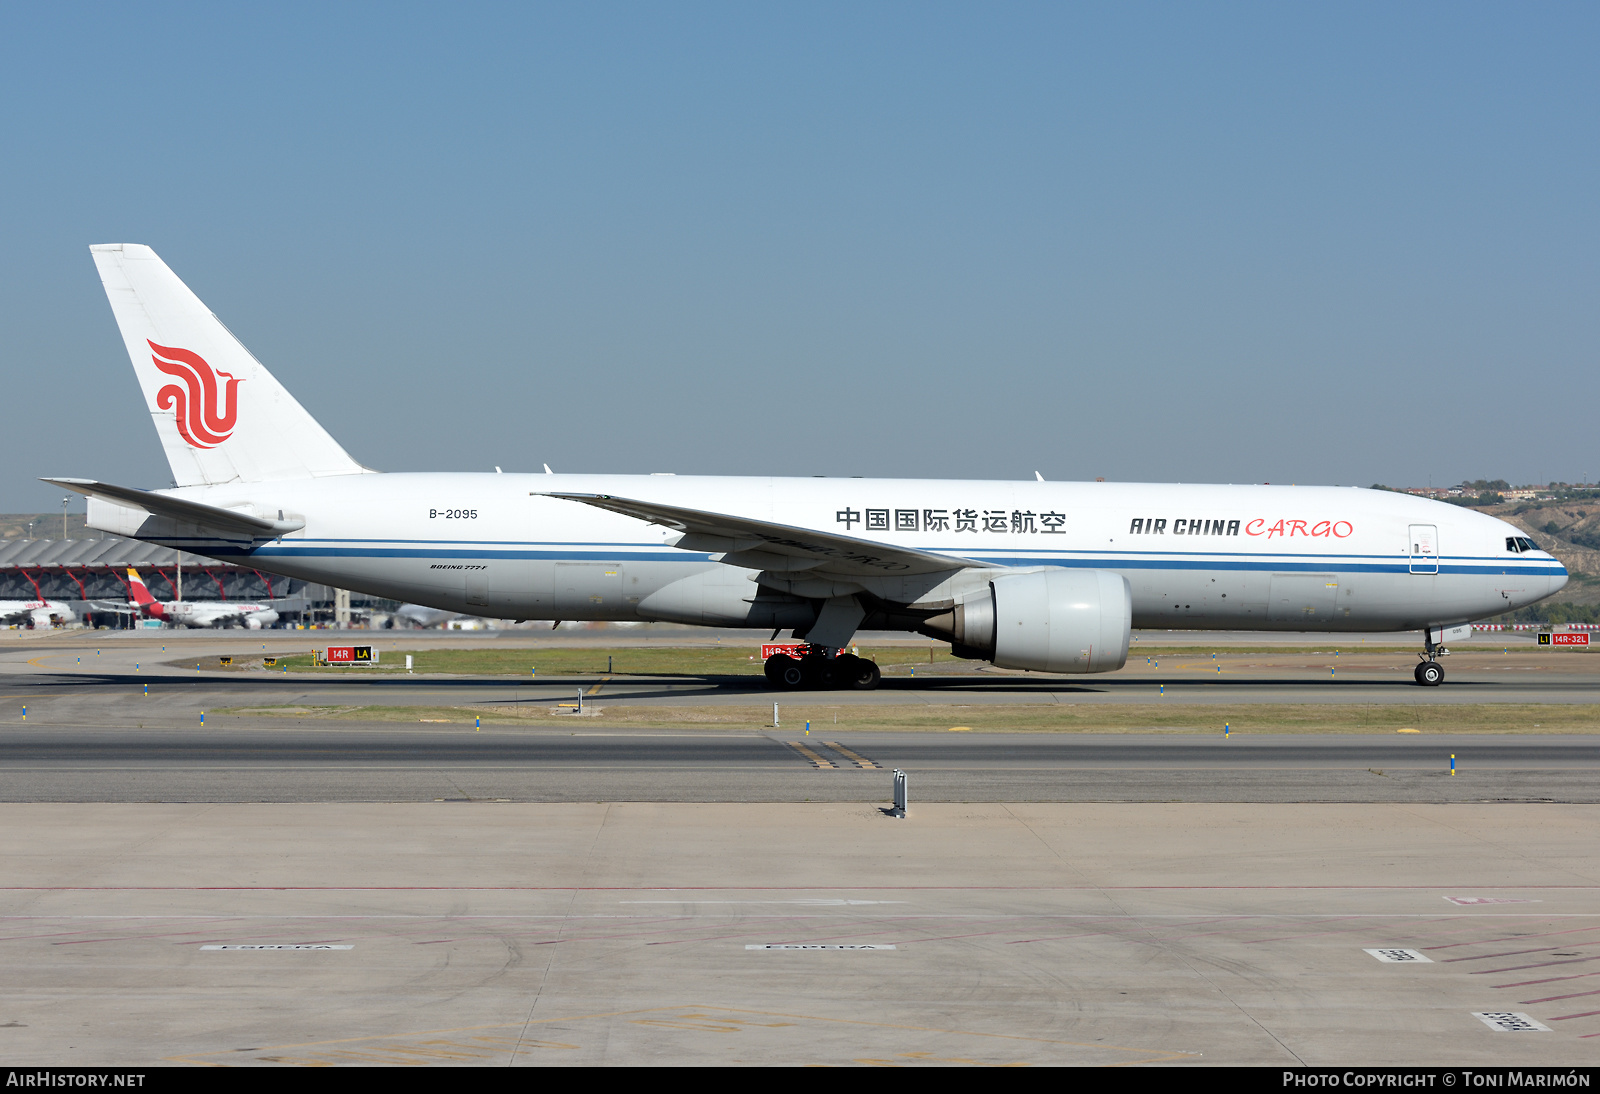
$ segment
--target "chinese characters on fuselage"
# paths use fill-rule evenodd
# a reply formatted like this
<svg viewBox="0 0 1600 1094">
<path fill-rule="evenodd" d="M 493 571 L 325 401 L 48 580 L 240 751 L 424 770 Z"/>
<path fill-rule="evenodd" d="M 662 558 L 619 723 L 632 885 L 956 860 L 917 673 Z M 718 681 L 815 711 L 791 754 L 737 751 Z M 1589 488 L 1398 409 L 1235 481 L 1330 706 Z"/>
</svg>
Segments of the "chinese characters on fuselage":
<svg viewBox="0 0 1600 1094">
<path fill-rule="evenodd" d="M 836 522 L 852 532 L 858 525 L 863 532 L 903 532 L 1029 534 L 1063 535 L 1067 517 L 1064 513 L 995 509 L 955 508 L 951 509 L 871 508 L 860 510 L 849 507 L 836 511 Z M 1238 519 L 1166 518 L 1131 518 L 1128 530 L 1129 535 L 1221 536 L 1283 537 L 1290 538 L 1297 536 L 1347 538 L 1354 530 L 1348 521 L 1280 519 L 1271 524 L 1260 518 L 1245 522 Z"/>
<path fill-rule="evenodd" d="M 1064 513 L 1014 510 L 938 509 L 868 509 L 864 511 L 848 508 L 836 511 L 836 521 L 850 530 L 859 524 L 868 532 L 930 532 L 971 533 L 1062 534 L 1066 518 Z"/>
</svg>

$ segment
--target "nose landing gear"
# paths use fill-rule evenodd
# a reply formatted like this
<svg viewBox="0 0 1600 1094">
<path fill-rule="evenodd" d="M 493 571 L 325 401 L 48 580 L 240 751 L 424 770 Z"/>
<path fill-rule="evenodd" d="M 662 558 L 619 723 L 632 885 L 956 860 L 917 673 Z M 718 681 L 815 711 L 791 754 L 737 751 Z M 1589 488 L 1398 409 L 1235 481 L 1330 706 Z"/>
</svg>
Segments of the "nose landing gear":
<svg viewBox="0 0 1600 1094">
<path fill-rule="evenodd" d="M 1442 683 L 1445 674 L 1443 668 L 1436 660 L 1424 659 L 1419 662 L 1414 671 L 1414 678 L 1419 685 L 1426 686 L 1437 686 Z"/>
<path fill-rule="evenodd" d="M 1449 649 L 1434 644 L 1431 630 L 1424 630 L 1425 654 L 1419 655 L 1421 659 L 1414 670 L 1414 679 L 1420 686 L 1437 686 L 1443 682 L 1445 673 L 1437 658 L 1448 655 Z"/>
</svg>

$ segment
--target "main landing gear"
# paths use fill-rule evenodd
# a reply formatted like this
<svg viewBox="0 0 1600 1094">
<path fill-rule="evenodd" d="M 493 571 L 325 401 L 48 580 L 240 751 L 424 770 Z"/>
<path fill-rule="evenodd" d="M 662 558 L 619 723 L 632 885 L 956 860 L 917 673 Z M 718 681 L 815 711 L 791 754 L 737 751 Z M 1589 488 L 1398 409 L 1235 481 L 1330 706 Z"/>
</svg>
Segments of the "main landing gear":
<svg viewBox="0 0 1600 1094">
<path fill-rule="evenodd" d="M 768 658 L 763 669 L 770 685 L 787 689 L 813 688 L 821 690 L 874 690 L 878 685 L 882 674 L 875 662 L 850 654 L 838 653 L 830 657 L 827 651 L 814 647 L 799 659 L 780 653 Z"/>
<path fill-rule="evenodd" d="M 1421 659 L 1413 671 L 1416 683 L 1422 686 L 1438 686 L 1443 682 L 1445 675 L 1443 668 L 1438 662 L 1437 657 L 1448 655 L 1448 649 L 1434 645 L 1430 631 L 1424 630 L 1425 654 L 1418 655 Z"/>
</svg>

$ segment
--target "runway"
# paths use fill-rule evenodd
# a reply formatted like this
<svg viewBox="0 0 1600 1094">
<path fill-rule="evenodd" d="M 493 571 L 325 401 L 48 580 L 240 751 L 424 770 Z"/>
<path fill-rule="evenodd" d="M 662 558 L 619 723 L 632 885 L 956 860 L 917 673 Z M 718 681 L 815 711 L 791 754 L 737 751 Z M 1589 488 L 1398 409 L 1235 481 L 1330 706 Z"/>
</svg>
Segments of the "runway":
<svg viewBox="0 0 1600 1094">
<path fill-rule="evenodd" d="M 1483 702 L 1563 706 L 1600 702 L 1600 660 L 1568 654 L 1465 652 L 1446 687 L 1421 689 L 1392 668 L 1408 664 L 1403 655 L 1343 657 L 1327 679 L 1304 676 L 1304 653 L 1233 659 L 1220 674 L 1203 652 L 1089 679 L 975 672 L 887 679 L 879 692 L 774 693 L 756 676 L 646 678 L 610 675 L 541 679 L 393 675 L 335 678 L 256 671 L 208 671 L 182 667 L 227 649 L 237 655 L 285 645 L 276 635 L 169 635 L 163 650 L 144 635 L 125 644 L 47 641 L 0 652 L 0 801 L 318 802 L 474 800 L 529 801 L 885 801 L 893 768 L 909 771 L 917 801 L 1447 802 L 1451 801 L 1600 801 L 1600 735 L 1451 733 L 1450 709 Z M 1151 703 L 1153 689 L 1168 702 L 1215 706 L 1222 713 L 1270 703 L 1397 705 L 1435 718 L 1425 733 L 1251 734 L 947 732 L 953 723 L 982 721 L 981 711 Z M 825 702 L 840 709 L 927 709 L 928 725 L 911 733 L 802 728 L 805 705 Z M 612 717 L 523 725 L 469 724 L 472 715 L 549 711 L 581 693 Z M 675 724 L 669 716 L 688 708 L 729 711 L 727 722 L 702 726 Z M 419 712 L 456 713 L 453 725 L 425 725 Z M 355 720 L 317 716 L 342 707 L 370 712 Z M 772 703 L 798 712 L 773 728 Z M 281 712 L 277 718 L 219 711 Z"/>
<path fill-rule="evenodd" d="M 226 718 L 183 729 L 13 726 L 0 735 L 0 801 L 204 802 L 479 801 L 887 802 L 892 769 L 906 769 L 917 801 L 1272 801 L 1460 802 L 1465 801 L 1600 801 L 1600 739 L 1586 735 L 1505 738 L 1480 735 L 1188 738 L 1127 735 L 820 734 L 809 738 L 797 732 L 553 731 L 462 726 L 439 730 L 389 724 L 321 724 Z"/>
</svg>

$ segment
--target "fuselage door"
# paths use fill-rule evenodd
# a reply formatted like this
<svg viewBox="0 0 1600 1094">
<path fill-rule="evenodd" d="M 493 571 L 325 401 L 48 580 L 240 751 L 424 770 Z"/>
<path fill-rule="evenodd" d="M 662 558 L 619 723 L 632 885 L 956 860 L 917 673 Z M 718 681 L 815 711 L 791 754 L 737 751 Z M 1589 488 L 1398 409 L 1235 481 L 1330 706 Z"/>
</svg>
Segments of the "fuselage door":
<svg viewBox="0 0 1600 1094">
<path fill-rule="evenodd" d="M 1409 529 L 1409 542 L 1410 572 L 1416 574 L 1438 574 L 1438 547 L 1436 526 L 1428 525 L 1412 525 Z"/>
</svg>

